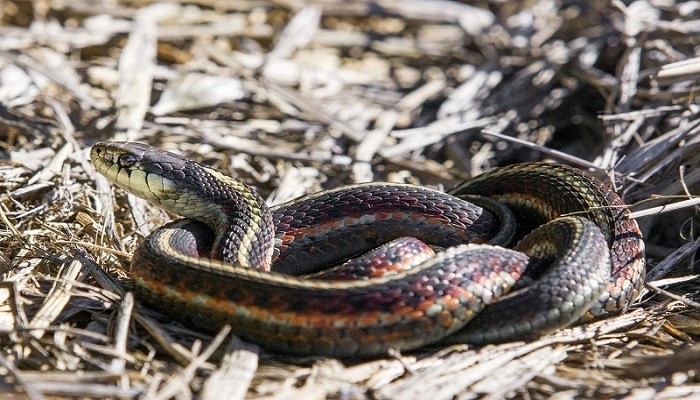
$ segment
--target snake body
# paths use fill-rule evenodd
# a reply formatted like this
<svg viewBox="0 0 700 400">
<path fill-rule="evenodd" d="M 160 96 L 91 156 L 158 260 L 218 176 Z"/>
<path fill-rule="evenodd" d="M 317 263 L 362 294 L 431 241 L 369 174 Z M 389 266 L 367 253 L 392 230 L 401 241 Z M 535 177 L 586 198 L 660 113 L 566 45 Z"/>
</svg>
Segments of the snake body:
<svg viewBox="0 0 700 400">
<path fill-rule="evenodd" d="M 478 343 L 533 338 L 586 317 L 621 311 L 636 297 L 644 275 L 643 243 L 636 222 L 625 218 L 627 212 L 617 194 L 577 169 L 549 164 L 525 164 L 497 169 L 458 186 L 447 194 L 411 185 L 376 183 L 347 186 L 310 195 L 269 209 L 257 193 L 240 181 L 186 158 L 137 143 L 113 142 L 95 144 L 90 156 L 98 171 L 122 188 L 186 217 L 155 230 L 137 250 L 131 262 L 131 274 L 139 297 L 149 305 L 194 326 L 210 331 L 229 323 L 237 335 L 271 349 L 291 354 L 366 357 L 385 353 L 390 349 L 414 349 L 437 341 Z M 329 279 L 320 270 L 371 250 L 358 263 L 367 263 L 390 254 L 399 258 L 411 252 L 406 235 L 446 250 L 418 260 L 411 268 L 361 280 Z M 512 250 L 497 246 L 509 241 L 512 233 L 549 221 L 526 235 Z M 500 300 L 524 274 L 537 278 L 535 283 Z M 503 209 L 503 204 L 515 209 L 516 219 Z M 478 206 L 467 201 L 479 195 Z"/>
</svg>

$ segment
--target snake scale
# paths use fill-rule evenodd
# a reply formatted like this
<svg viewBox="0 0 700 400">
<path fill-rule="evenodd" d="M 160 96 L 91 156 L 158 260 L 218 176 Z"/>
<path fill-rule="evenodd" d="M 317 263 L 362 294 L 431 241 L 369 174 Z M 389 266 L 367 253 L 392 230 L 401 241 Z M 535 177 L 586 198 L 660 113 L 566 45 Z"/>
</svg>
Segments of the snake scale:
<svg viewBox="0 0 700 400">
<path fill-rule="evenodd" d="M 90 158 L 98 171 L 119 187 L 184 217 L 155 230 L 137 249 L 131 263 L 131 275 L 138 297 L 150 306 L 199 329 L 213 331 L 228 323 L 240 337 L 281 353 L 357 358 L 381 355 L 391 349 L 408 350 L 435 343 L 482 343 L 532 339 L 580 320 L 624 311 L 638 294 L 645 275 L 644 246 L 638 226 L 619 197 L 610 188 L 578 169 L 556 164 L 530 163 L 498 168 L 462 183 L 446 193 L 418 186 L 389 183 L 365 183 L 319 192 L 270 208 L 254 190 L 238 180 L 189 159 L 137 142 L 106 142 L 93 145 Z M 511 249 L 505 248 L 514 238 L 520 239 Z"/>
</svg>

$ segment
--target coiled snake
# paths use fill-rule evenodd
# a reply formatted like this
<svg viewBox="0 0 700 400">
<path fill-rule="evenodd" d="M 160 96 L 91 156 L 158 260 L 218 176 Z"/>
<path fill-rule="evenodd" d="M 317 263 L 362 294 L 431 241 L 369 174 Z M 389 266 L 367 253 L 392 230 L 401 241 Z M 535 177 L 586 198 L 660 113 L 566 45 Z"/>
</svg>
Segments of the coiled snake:
<svg viewBox="0 0 700 400">
<path fill-rule="evenodd" d="M 302 355 L 324 355 L 340 357 L 367 357 L 385 353 L 390 349 L 410 350 L 435 342 L 485 343 L 533 338 L 582 319 L 623 311 L 638 294 L 645 275 L 644 246 L 639 229 L 619 197 L 607 186 L 579 170 L 562 165 L 539 163 L 521 164 L 500 168 L 466 181 L 446 193 L 410 185 L 386 183 L 359 184 L 316 193 L 269 209 L 255 191 L 236 179 L 181 156 L 138 143 L 112 142 L 94 144 L 90 157 L 98 171 L 123 189 L 185 217 L 155 230 L 136 251 L 131 262 L 131 274 L 138 296 L 152 307 L 193 326 L 210 331 L 229 323 L 237 335 L 276 351 Z M 408 258 L 426 245 L 408 236 L 445 250 L 434 256 L 420 255 L 406 266 L 394 268 L 392 263 Z M 335 268 L 330 279 L 322 270 L 364 253 L 362 257 Z M 524 274 L 534 282 L 507 295 Z M 527 233 L 511 250 L 496 245 L 507 245 L 515 231 L 516 238 Z"/>
</svg>

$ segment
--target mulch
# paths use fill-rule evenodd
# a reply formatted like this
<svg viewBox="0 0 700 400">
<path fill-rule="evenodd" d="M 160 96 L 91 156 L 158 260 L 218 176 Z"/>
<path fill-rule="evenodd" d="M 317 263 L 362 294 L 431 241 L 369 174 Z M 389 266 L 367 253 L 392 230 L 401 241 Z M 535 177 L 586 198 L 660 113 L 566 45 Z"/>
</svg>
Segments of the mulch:
<svg viewBox="0 0 700 400">
<path fill-rule="evenodd" d="M 699 399 L 700 348 L 693 342 L 700 334 L 699 282 L 700 214 L 700 109 L 696 103 L 700 73 L 698 4 L 639 0 L 631 3 L 601 1 L 477 2 L 473 5 L 444 0 L 311 1 L 259 0 L 153 2 L 140 0 L 18 1 L 0 4 L 0 390 L 6 398 L 96 398 L 453 399 L 548 398 Z M 286 357 L 236 339 L 225 328 L 215 337 L 179 324 L 140 305 L 127 275 L 131 255 L 145 235 L 173 217 L 161 210 L 112 187 L 89 163 L 89 146 L 108 139 L 141 141 L 197 159 L 253 185 L 271 205 L 311 192 L 364 181 L 405 182 L 443 189 L 495 166 L 546 159 L 580 167 L 613 184 L 641 226 L 646 243 L 648 275 L 642 295 L 624 314 L 553 333 L 536 341 L 484 346 L 439 346 L 362 361 Z"/>
</svg>

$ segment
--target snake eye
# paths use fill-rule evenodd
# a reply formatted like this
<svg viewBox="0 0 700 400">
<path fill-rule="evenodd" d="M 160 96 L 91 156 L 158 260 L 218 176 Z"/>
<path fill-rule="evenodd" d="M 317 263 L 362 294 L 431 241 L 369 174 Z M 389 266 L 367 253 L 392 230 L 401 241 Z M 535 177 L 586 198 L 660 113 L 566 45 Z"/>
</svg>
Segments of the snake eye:
<svg viewBox="0 0 700 400">
<path fill-rule="evenodd" d="M 123 154 L 119 156 L 118 161 L 121 167 L 126 168 L 128 168 L 132 166 L 137 162 L 136 157 L 130 154 Z"/>
</svg>

